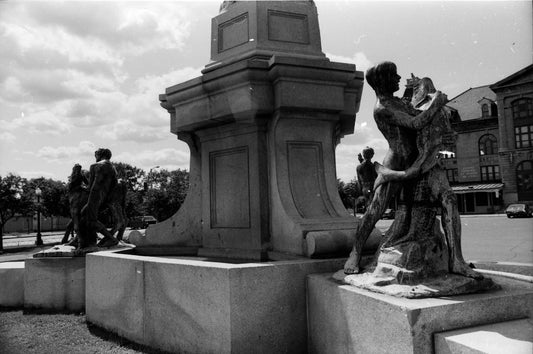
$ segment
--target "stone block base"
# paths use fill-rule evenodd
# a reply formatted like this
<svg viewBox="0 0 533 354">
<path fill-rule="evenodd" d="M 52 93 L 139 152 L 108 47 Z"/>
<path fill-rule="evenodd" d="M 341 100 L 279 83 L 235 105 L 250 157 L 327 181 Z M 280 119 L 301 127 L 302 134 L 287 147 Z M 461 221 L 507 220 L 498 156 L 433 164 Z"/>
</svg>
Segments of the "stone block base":
<svg viewBox="0 0 533 354">
<path fill-rule="evenodd" d="M 138 343 L 171 352 L 198 353 L 307 353 L 307 337 L 306 288 L 305 279 L 308 274 L 340 269 L 346 259 L 322 260 L 312 260 L 306 259 L 257 263 L 240 260 L 220 262 L 198 257 L 155 257 L 102 252 L 87 255 L 87 296 L 86 315 L 88 321 Z"/>
<path fill-rule="evenodd" d="M 22 307 L 24 300 L 24 262 L 5 262 L 0 264 L 0 307 Z"/>
<path fill-rule="evenodd" d="M 502 353 L 525 354 L 533 353 L 533 320 L 530 318 L 519 320 L 509 321 L 487 325 L 439 333 L 435 335 L 435 354 L 472 353 Z"/>
<path fill-rule="evenodd" d="M 399 298 L 369 291 L 338 283 L 331 278 L 332 274 L 316 274 L 308 276 L 309 353 L 434 353 L 433 340 L 433 333 L 533 316 L 533 284 L 516 280 L 494 276 L 493 280 L 503 289 L 481 293 L 440 298 L 414 299 Z"/>
<path fill-rule="evenodd" d="M 28 310 L 39 310 L 47 312 L 83 312 L 85 308 L 85 257 L 63 257 L 61 258 L 37 258 L 25 260 L 24 291 L 24 308 Z"/>
</svg>

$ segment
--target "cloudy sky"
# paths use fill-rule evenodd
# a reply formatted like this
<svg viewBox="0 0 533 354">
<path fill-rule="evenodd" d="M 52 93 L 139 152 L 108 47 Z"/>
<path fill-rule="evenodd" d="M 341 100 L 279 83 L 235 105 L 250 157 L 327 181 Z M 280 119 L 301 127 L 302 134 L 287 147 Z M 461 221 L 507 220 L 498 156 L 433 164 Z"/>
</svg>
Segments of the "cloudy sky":
<svg viewBox="0 0 533 354">
<path fill-rule="evenodd" d="M 29 178 L 43 176 L 65 181 L 74 163 L 80 163 L 87 168 L 93 161 L 93 151 L 99 147 L 109 147 L 113 152 L 113 160 L 126 162 L 147 170 L 157 165 L 169 169 L 188 168 L 188 147 L 169 132 L 169 114 L 159 106 L 158 96 L 167 87 L 200 75 L 200 70 L 208 63 L 210 55 L 210 19 L 217 15 L 221 1 L 117 2 L 0 1 L 0 176 L 11 172 Z M 354 63 L 362 71 L 383 60 L 395 60 L 404 79 L 412 73 L 432 77 L 436 85 L 451 98 L 469 88 L 493 83 L 532 63 L 532 1 L 424 1 L 404 2 L 316 0 L 321 31 L 323 52 L 333 61 Z M 355 134 L 343 139 L 337 150 L 337 174 L 345 182 L 355 175 L 356 156 L 366 144 L 375 147 L 377 160 L 383 159 L 386 145 L 372 118 L 373 92 L 365 83 L 361 108 L 357 116 Z"/>
</svg>

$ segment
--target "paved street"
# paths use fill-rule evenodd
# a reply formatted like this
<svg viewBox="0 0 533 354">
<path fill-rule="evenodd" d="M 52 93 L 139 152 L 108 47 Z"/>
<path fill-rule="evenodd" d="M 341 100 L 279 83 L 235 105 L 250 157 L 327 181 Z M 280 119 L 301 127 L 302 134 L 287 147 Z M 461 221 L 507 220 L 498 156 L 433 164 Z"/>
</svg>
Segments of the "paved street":
<svg viewBox="0 0 533 354">
<path fill-rule="evenodd" d="M 521 263 L 533 263 L 533 218 L 525 219 L 509 219 L 504 215 L 477 215 L 475 216 L 462 216 L 462 239 L 463 253 L 467 261 L 475 261 L 512 262 Z M 4 247 L 7 249 L 11 247 L 35 245 L 35 234 L 28 237 L 18 237 L 4 236 Z M 43 239 L 45 243 L 60 242 L 63 233 L 43 233 Z M 393 220 L 380 220 L 376 226 L 384 232 L 391 224 Z M 7 253 L 0 255 L 0 262 L 16 259 L 17 254 Z M 40 249 L 31 249 L 23 252 L 29 257 Z"/>
<path fill-rule="evenodd" d="M 489 215 L 461 216 L 462 226 L 462 242 L 463 254 L 466 260 L 471 261 L 483 261 L 529 263 L 533 263 L 533 218 L 517 218 L 509 219 L 504 215 L 494 215 Z M 386 230 L 392 222 L 392 220 L 379 220 L 377 227 L 381 230 Z"/>
</svg>

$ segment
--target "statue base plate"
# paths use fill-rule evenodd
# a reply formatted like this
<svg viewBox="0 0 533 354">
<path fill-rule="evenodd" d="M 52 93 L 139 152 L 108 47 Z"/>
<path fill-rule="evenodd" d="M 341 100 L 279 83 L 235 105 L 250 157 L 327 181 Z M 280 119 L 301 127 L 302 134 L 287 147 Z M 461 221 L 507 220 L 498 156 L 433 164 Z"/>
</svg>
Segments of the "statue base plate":
<svg viewBox="0 0 533 354">
<path fill-rule="evenodd" d="M 340 270 L 333 275 L 334 279 L 346 284 L 375 292 L 399 297 L 410 298 L 418 298 L 439 297 L 466 294 L 480 292 L 490 290 L 497 290 L 501 288 L 490 279 L 486 277 L 479 280 L 455 274 L 448 274 L 437 277 L 429 278 L 416 284 L 399 284 L 396 277 L 377 277 L 372 273 L 367 273 L 348 275 L 344 274 L 344 270 Z"/>
<path fill-rule="evenodd" d="M 49 249 L 38 252 L 33 255 L 33 258 L 63 257 L 84 257 L 88 253 L 96 252 L 101 251 L 116 250 L 128 248 L 135 248 L 135 245 L 120 241 L 117 245 L 110 247 L 94 246 L 88 247 L 81 249 L 76 249 L 76 247 L 65 244 L 55 246 Z"/>
</svg>

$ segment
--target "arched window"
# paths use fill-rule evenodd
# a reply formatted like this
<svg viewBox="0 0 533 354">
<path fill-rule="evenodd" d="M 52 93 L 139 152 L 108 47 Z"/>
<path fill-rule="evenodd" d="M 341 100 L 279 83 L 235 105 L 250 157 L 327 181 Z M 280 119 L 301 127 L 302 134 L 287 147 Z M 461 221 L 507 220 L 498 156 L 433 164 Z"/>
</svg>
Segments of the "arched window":
<svg viewBox="0 0 533 354">
<path fill-rule="evenodd" d="M 488 104 L 483 104 L 481 108 L 482 108 L 482 118 L 490 117 L 489 116 L 489 108 Z"/>
<path fill-rule="evenodd" d="M 482 136 L 479 140 L 479 154 L 480 156 L 496 154 L 498 153 L 498 144 L 497 140 L 495 136 L 491 134 L 487 134 Z"/>
<path fill-rule="evenodd" d="M 533 200 L 533 160 L 528 160 L 524 161 L 517 165 L 516 172 L 517 187 L 518 199 L 524 201 L 529 200 Z"/>
<path fill-rule="evenodd" d="M 512 102 L 511 106 L 512 110 L 512 115 L 514 119 L 521 118 L 529 117 L 533 117 L 533 100 L 530 98 L 521 98 Z"/>
</svg>

